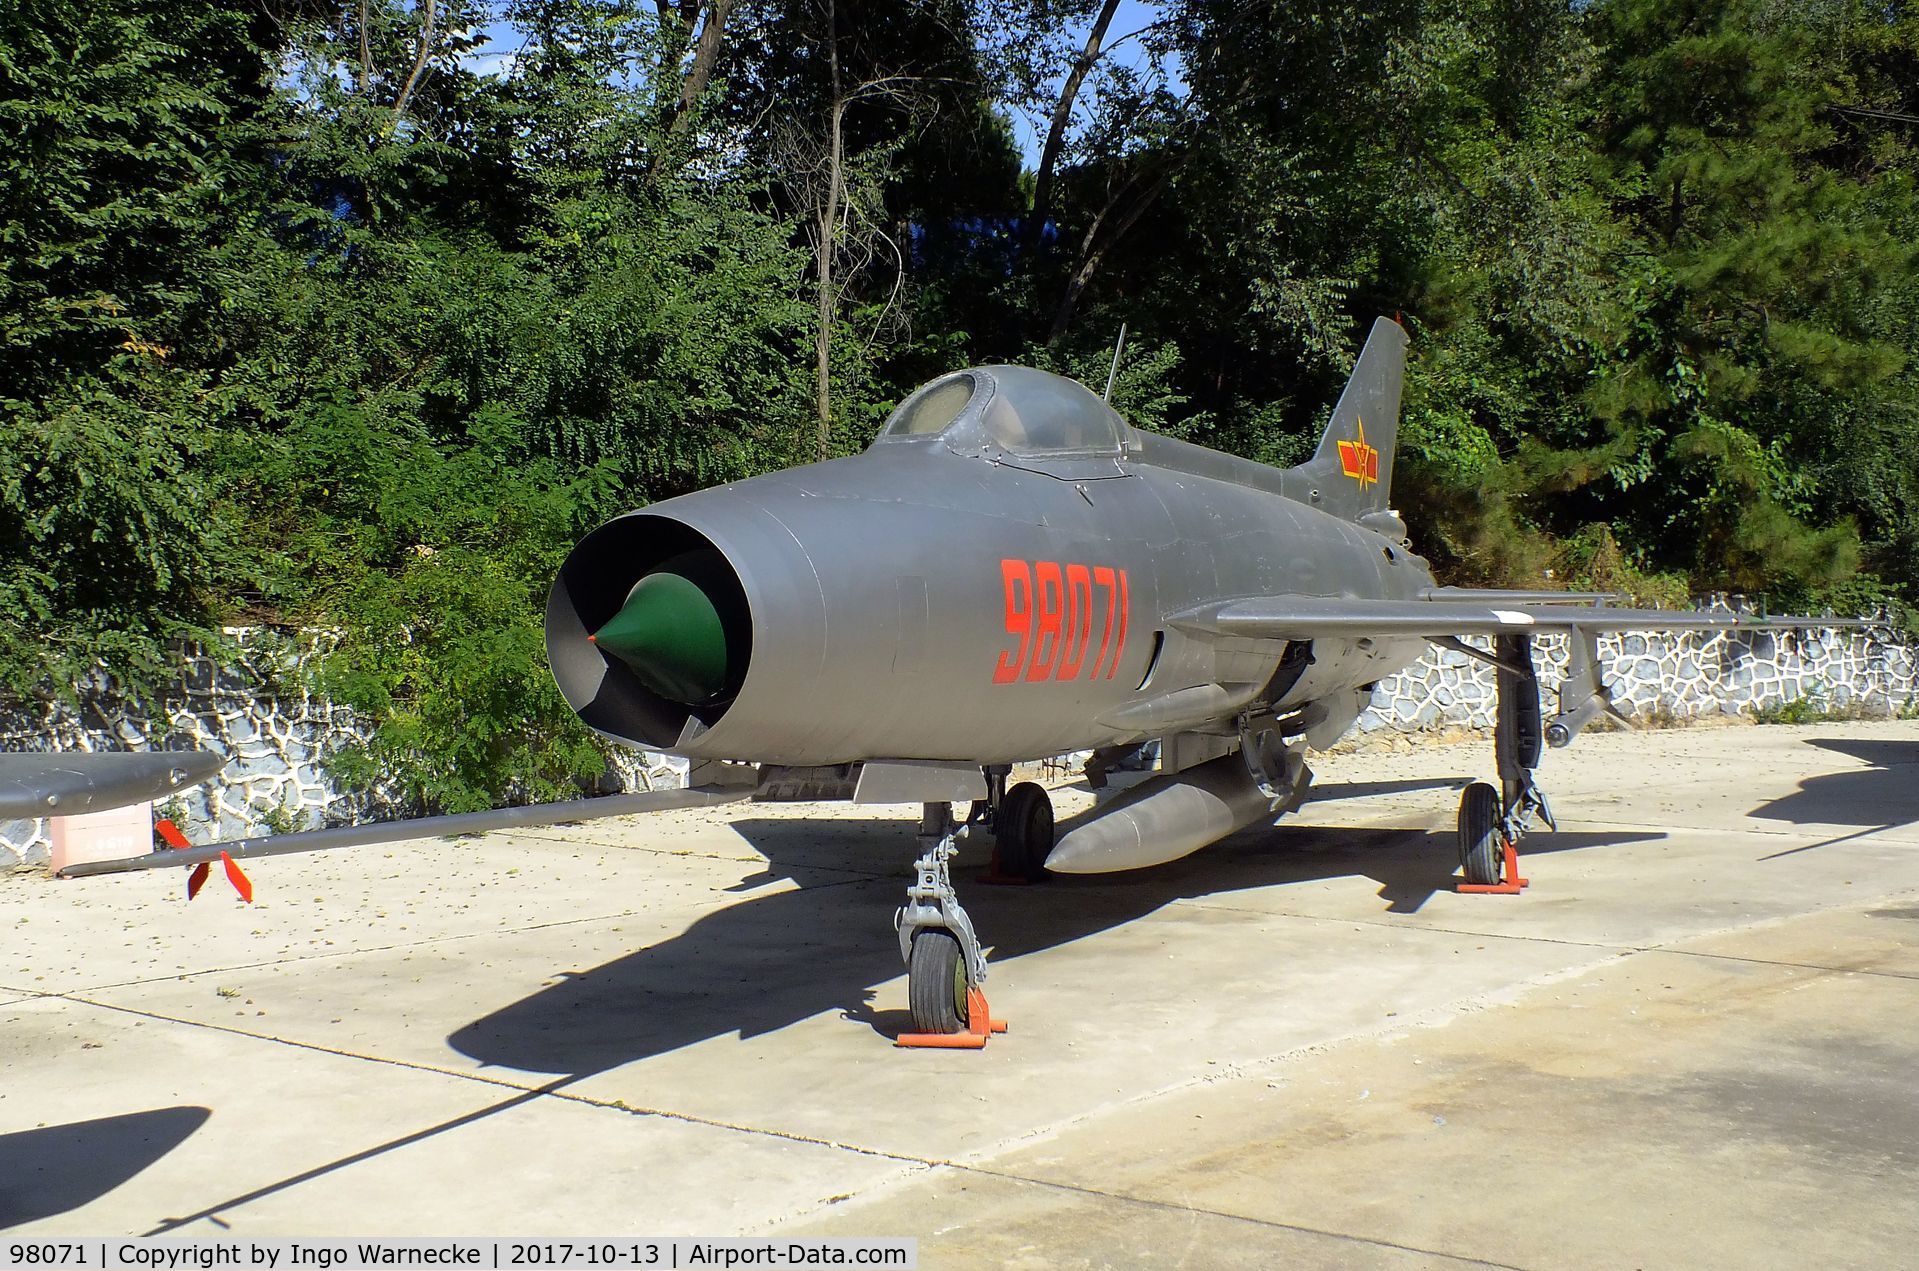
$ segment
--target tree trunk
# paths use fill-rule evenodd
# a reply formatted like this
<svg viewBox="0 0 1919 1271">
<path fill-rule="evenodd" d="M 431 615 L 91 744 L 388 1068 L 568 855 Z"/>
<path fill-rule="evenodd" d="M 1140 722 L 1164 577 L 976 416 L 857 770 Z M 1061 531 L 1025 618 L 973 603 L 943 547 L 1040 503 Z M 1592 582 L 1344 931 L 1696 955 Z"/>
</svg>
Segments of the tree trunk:
<svg viewBox="0 0 1919 1271">
<path fill-rule="evenodd" d="M 1169 184 L 1178 164 L 1170 163 L 1115 224 L 1112 230 L 1094 246 L 1102 223 L 1119 204 L 1135 181 L 1127 182 L 1096 218 L 1082 243 L 1081 261 L 1069 283 L 1055 314 L 1047 339 L 1048 348 L 1057 346 L 1071 321 L 1080 298 L 1111 250 L 1156 200 Z"/>
<path fill-rule="evenodd" d="M 709 0 L 694 49 L 692 62 L 682 79 L 681 93 L 677 102 L 668 112 L 665 131 L 667 136 L 677 136 L 689 125 L 693 109 L 709 84 L 721 49 L 725 24 L 738 0 Z M 680 19 L 684 24 L 682 35 L 691 38 L 691 23 L 702 7 L 694 3 L 681 5 Z"/>
<path fill-rule="evenodd" d="M 372 71 L 372 61 L 370 47 L 370 35 L 368 27 L 369 15 L 369 0 L 360 0 L 358 12 L 359 62 L 357 81 L 357 92 L 363 98 L 367 97 Z"/>
<path fill-rule="evenodd" d="M 1062 87 L 1037 166 L 1033 206 L 1022 232 L 1022 254 L 1027 258 L 1029 270 L 1048 215 L 1056 165 L 1076 98 L 1086 76 L 1101 55 L 1103 40 L 1121 0 L 1105 0 L 1093 23 L 1081 54 L 1072 67 Z"/>
<path fill-rule="evenodd" d="M 819 208 L 818 230 L 815 234 L 818 320 L 816 355 L 817 459 L 824 461 L 829 455 L 832 428 L 830 359 L 836 304 L 833 271 L 843 175 L 841 86 L 837 44 L 835 0 L 826 0 L 826 37 L 830 82 L 826 195 Z"/>
<path fill-rule="evenodd" d="M 436 0 L 424 0 L 422 25 L 419 36 L 416 60 L 411 72 L 396 100 L 393 110 L 395 126 L 403 115 L 424 71 L 431 51 L 436 19 Z"/>
</svg>

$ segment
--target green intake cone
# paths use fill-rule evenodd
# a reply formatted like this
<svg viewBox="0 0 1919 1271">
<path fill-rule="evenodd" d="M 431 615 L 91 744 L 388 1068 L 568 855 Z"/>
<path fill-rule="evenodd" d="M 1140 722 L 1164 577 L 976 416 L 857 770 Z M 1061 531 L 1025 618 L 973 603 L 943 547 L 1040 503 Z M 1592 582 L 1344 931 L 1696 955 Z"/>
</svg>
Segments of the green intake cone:
<svg viewBox="0 0 1919 1271">
<path fill-rule="evenodd" d="M 662 571 L 646 575 L 633 589 L 621 610 L 590 638 L 602 649 L 627 664 L 644 686 L 665 699 L 689 705 L 706 701 L 720 693 L 726 684 L 727 647 L 723 624 L 709 596 L 699 585 L 676 573 Z"/>
</svg>

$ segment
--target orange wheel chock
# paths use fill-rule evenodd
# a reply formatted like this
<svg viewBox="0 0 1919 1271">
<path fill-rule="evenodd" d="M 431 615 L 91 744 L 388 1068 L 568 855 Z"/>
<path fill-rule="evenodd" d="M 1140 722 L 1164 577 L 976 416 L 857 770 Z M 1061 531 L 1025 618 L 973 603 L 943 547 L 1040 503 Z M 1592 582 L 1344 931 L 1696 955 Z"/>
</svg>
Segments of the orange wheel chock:
<svg viewBox="0 0 1919 1271">
<path fill-rule="evenodd" d="M 1475 884 L 1462 880 L 1456 887 L 1456 892 L 1464 894 L 1516 895 L 1529 886 L 1530 880 L 1519 876 L 1518 857 L 1515 844 L 1510 840 L 1504 840 L 1504 860 L 1503 881 L 1496 884 Z"/>
<path fill-rule="evenodd" d="M 999 847 L 995 844 L 986 872 L 978 877 L 977 881 L 985 885 L 1019 886 L 1033 885 L 1034 880 L 1006 872 L 1002 866 Z"/>
<path fill-rule="evenodd" d="M 969 987 L 967 994 L 967 1026 L 957 1033 L 905 1033 L 895 1037 L 895 1046 L 901 1048 L 958 1049 L 978 1050 L 984 1048 L 991 1035 L 1006 1032 L 1008 1027 L 1006 1021 L 993 1018 L 985 996 L 978 987 Z"/>
</svg>

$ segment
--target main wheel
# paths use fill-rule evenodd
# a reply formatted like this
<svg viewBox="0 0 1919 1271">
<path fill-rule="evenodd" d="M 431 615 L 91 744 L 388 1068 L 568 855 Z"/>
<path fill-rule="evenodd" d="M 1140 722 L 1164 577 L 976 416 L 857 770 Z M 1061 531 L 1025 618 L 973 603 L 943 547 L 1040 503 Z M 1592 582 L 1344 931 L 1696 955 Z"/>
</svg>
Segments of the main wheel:
<svg viewBox="0 0 1919 1271">
<path fill-rule="evenodd" d="M 1045 788 L 1035 782 L 1022 782 L 1007 790 L 994 821 L 997 862 L 1002 873 L 1037 883 L 1046 877 L 1045 862 L 1054 845 L 1054 817 L 1049 794 Z"/>
<path fill-rule="evenodd" d="M 966 967 L 959 941 L 945 929 L 923 928 L 913 937 L 908 968 L 909 1004 L 916 1032 L 949 1034 L 963 1031 L 968 1021 Z"/>
<path fill-rule="evenodd" d="M 1489 783 L 1477 782 L 1467 786 L 1462 793 L 1458 819 L 1458 845 L 1461 864 L 1467 882 L 1476 885 L 1495 885 L 1501 882 L 1504 854 L 1499 827 L 1499 792 Z"/>
</svg>

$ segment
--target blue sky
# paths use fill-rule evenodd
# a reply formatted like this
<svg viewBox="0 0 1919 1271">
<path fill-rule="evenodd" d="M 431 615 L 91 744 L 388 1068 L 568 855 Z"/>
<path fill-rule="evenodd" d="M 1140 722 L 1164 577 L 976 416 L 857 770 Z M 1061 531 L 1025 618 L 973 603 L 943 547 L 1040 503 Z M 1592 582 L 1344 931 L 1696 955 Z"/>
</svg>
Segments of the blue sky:
<svg viewBox="0 0 1919 1271">
<path fill-rule="evenodd" d="M 1158 6 L 1139 0 L 1123 0 L 1109 29 L 1107 43 L 1114 59 L 1136 67 L 1144 67 L 1148 59 L 1138 40 L 1127 39 L 1163 16 Z M 520 45 L 520 36 L 502 22 L 485 27 L 486 41 L 468 57 L 467 64 L 481 74 L 501 74 L 510 70 L 512 57 Z M 1045 115 L 1033 118 L 1020 111 L 1013 111 L 1012 121 L 1015 138 L 1030 168 L 1035 165 L 1047 120 Z M 1087 23 L 1082 23 L 1072 32 L 1075 46 L 1083 46 Z M 1178 83 L 1177 68 L 1168 68 L 1170 77 Z"/>
</svg>

